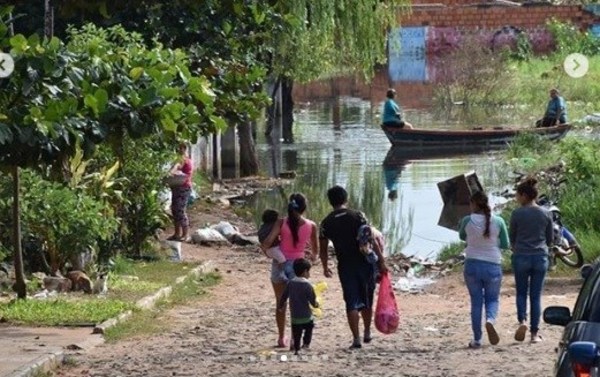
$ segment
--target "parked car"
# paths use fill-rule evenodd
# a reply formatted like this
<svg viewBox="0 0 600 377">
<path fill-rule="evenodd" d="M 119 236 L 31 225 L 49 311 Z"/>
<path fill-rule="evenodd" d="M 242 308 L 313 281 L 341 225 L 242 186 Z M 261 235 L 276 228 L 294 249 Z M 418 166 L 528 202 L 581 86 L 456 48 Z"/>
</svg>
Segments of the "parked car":
<svg viewBox="0 0 600 377">
<path fill-rule="evenodd" d="M 597 376 L 597 369 L 600 359 L 599 347 L 600 343 L 600 262 L 593 266 L 587 265 L 582 267 L 581 271 L 584 282 L 581 288 L 572 313 L 568 307 L 560 306 L 551 306 L 544 309 L 543 317 L 545 322 L 554 325 L 564 326 L 565 328 L 557 348 L 558 358 L 555 365 L 554 376 L 559 377 L 584 377 Z"/>
</svg>

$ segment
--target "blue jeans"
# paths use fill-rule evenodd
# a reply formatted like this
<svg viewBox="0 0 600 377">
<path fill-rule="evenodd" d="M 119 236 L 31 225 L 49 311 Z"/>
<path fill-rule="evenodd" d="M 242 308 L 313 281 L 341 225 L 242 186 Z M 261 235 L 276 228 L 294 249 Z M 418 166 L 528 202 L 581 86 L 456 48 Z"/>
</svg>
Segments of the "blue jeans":
<svg viewBox="0 0 600 377">
<path fill-rule="evenodd" d="M 533 332 L 538 332 L 541 315 L 541 296 L 549 261 L 547 255 L 543 254 L 532 255 L 515 253 L 512 256 L 512 266 L 514 274 L 516 286 L 516 298 L 517 314 L 519 323 L 524 322 L 527 318 L 527 296 L 529 291 L 531 317 L 530 320 L 530 330 Z"/>
<path fill-rule="evenodd" d="M 487 321 L 494 323 L 497 317 L 499 305 L 499 299 L 502 276 L 502 272 L 501 265 L 475 259 L 466 259 L 464 269 L 464 277 L 469 293 L 471 300 L 471 323 L 474 339 L 481 342 L 482 336 L 482 309 L 485 303 L 485 312 Z"/>
</svg>

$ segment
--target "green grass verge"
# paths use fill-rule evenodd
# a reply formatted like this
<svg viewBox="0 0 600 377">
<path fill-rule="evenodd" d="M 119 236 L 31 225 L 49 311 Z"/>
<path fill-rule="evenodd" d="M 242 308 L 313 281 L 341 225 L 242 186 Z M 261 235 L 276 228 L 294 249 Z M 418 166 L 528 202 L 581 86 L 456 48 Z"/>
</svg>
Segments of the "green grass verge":
<svg viewBox="0 0 600 377">
<path fill-rule="evenodd" d="M 120 323 L 108 329 L 104 335 L 107 342 L 113 342 L 130 337 L 156 334 L 167 328 L 170 322 L 167 320 L 160 320 L 164 315 L 164 311 L 176 305 L 181 305 L 200 298 L 206 295 L 209 287 L 216 285 L 221 279 L 220 275 L 216 273 L 210 273 L 196 277 L 189 277 L 182 283 L 174 287 L 170 296 L 159 301 L 154 310 L 141 310 L 136 312 L 126 321 Z"/>
<path fill-rule="evenodd" d="M 125 301 L 136 301 L 156 291 L 162 287 L 172 284 L 176 278 L 184 275 L 197 266 L 197 264 L 189 263 L 175 263 L 168 261 L 140 262 L 127 261 L 119 261 L 119 270 L 127 273 L 122 274 L 111 274 L 109 277 L 109 292 L 108 297 Z"/>
<path fill-rule="evenodd" d="M 108 299 L 104 300 L 99 299 L 75 298 L 61 298 L 50 300 L 40 300 L 34 299 L 18 300 L 8 303 L 0 304 L 0 318 L 11 323 L 22 324 L 52 326 L 91 326 L 113 317 L 123 312 L 134 308 L 134 304 L 121 301 Z"/>
<path fill-rule="evenodd" d="M 198 264 L 184 263 L 175 263 L 168 261 L 144 262 L 135 262 L 121 258 L 117 258 L 115 271 L 123 273 L 110 272 L 108 284 L 109 293 L 105 296 L 85 295 L 80 293 L 67 295 L 61 294 L 58 298 L 16 300 L 12 302 L 0 303 L 0 318 L 9 323 L 42 326 L 91 326 L 102 322 L 128 310 L 135 309 L 135 302 L 165 286 L 172 285 L 177 277 L 184 276 Z"/>
</svg>

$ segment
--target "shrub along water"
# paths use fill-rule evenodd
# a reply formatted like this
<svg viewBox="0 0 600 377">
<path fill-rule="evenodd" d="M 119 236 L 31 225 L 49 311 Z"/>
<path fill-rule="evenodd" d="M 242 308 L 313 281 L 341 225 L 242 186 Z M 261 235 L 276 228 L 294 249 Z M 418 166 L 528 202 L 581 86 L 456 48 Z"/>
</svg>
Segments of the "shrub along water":
<svg viewBox="0 0 600 377">
<path fill-rule="evenodd" d="M 547 180 L 549 175 L 537 174 L 541 178 L 540 185 L 540 190 L 558 203 L 564 223 L 577 238 L 582 248 L 586 262 L 594 260 L 600 255 L 600 250 L 597 246 L 600 239 L 600 234 L 597 230 L 597 225 L 600 221 L 600 195 L 597 189 L 600 183 L 600 141 L 573 136 L 568 136 L 557 144 L 539 141 L 537 148 L 531 148 L 531 140 L 523 138 L 516 139 L 508 153 L 509 161 L 515 169 L 527 174 L 534 174 L 557 164 L 565 164 L 562 175 L 551 179 L 555 182 L 564 179 L 564 183 L 557 187 Z M 509 215 L 512 205 L 503 214 Z"/>
<path fill-rule="evenodd" d="M 575 121 L 600 109 L 600 44 L 600 40 L 587 32 L 582 32 L 572 24 L 551 20 L 547 26 L 555 39 L 556 47 L 554 52 L 544 55 L 534 55 L 530 45 L 524 36 L 518 39 L 516 48 L 512 50 L 494 51 L 480 47 L 482 42 L 467 39 L 443 59 L 444 63 L 440 68 L 443 77 L 436 87 L 434 95 L 437 104 L 448 105 L 460 102 L 470 111 L 475 107 L 484 107 L 498 109 L 492 117 L 497 118 L 496 122 L 527 125 L 531 125 L 543 115 L 549 98 L 548 92 L 550 88 L 558 88 L 568 104 L 569 120 Z M 589 70 L 583 78 L 572 78 L 564 71 L 563 64 L 566 56 L 575 52 L 585 54 L 589 61 Z"/>
<path fill-rule="evenodd" d="M 535 174 L 540 180 L 540 191 L 558 204 L 564 224 L 576 236 L 584 255 L 585 262 L 592 262 L 600 256 L 600 233 L 597 226 L 600 222 L 600 193 L 597 188 L 600 187 L 600 141 L 592 139 L 583 139 L 579 136 L 569 136 L 557 143 L 542 140 L 532 135 L 524 135 L 516 138 L 507 152 L 506 161 L 514 170 L 526 174 Z M 464 244 L 456 243 L 443 248 L 438 259 L 443 261 L 463 252 Z M 511 211 L 518 205 L 513 201 L 509 201 L 504 207 L 501 215 L 509 225 Z M 560 176 L 541 173 L 552 167 L 564 165 Z M 510 257 L 507 253 L 504 257 L 503 270 L 510 271 Z M 565 182 L 557 186 L 556 182 L 561 180 Z M 558 269 L 563 270 L 559 262 Z"/>
</svg>

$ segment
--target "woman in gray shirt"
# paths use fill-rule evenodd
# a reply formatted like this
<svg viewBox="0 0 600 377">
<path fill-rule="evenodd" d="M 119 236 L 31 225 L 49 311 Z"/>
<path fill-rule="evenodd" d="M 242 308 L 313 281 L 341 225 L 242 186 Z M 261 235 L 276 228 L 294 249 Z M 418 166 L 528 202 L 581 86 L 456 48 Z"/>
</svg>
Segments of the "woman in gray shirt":
<svg viewBox="0 0 600 377">
<path fill-rule="evenodd" d="M 529 292 L 531 314 L 530 319 L 531 342 L 536 343 L 542 340 L 538 333 L 541 314 L 541 297 L 546 273 L 548 269 L 548 248 L 552 244 L 553 234 L 553 224 L 551 214 L 546 210 L 535 203 L 538 196 L 537 179 L 530 177 L 517 186 L 516 197 L 520 207 L 513 211 L 510 222 L 509 235 L 512 251 L 512 265 L 516 286 L 516 303 L 519 326 L 515 334 L 515 340 L 524 341 L 527 330 L 526 320 L 527 316 L 527 296 Z"/>
</svg>

